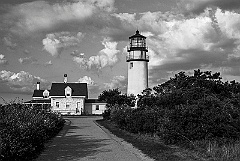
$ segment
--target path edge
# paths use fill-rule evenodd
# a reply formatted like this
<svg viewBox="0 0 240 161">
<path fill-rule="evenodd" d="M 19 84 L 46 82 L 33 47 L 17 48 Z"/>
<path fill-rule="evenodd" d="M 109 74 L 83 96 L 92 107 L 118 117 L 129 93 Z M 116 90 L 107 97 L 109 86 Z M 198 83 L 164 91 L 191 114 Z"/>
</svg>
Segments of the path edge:
<svg viewBox="0 0 240 161">
<path fill-rule="evenodd" d="M 124 140 L 124 139 L 118 137 L 112 133 L 107 129 L 101 125 L 96 122 L 96 120 L 92 121 L 107 134 L 107 135 L 121 146 L 125 149 L 124 150 L 130 151 L 131 153 L 135 155 L 135 156 L 143 161 L 155 161 L 155 160 L 149 157 L 140 150 L 133 146 L 132 144 L 125 141 Z"/>
</svg>

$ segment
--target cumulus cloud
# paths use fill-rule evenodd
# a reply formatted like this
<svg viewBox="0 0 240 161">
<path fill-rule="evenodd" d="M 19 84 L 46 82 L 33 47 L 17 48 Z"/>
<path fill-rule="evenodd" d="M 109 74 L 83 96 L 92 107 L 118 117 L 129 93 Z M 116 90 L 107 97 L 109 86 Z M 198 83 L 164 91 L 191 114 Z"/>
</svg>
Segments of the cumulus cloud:
<svg viewBox="0 0 240 161">
<path fill-rule="evenodd" d="M 80 32 L 78 32 L 75 36 L 74 33 L 66 32 L 58 32 L 60 33 L 55 33 L 47 34 L 45 39 L 42 40 L 43 46 L 44 46 L 43 49 L 50 53 L 53 56 L 59 56 L 63 50 L 69 47 L 73 46 L 77 46 L 82 40 L 84 36 L 85 35 Z"/>
<path fill-rule="evenodd" d="M 37 64 L 38 61 L 36 61 L 38 60 L 32 57 L 26 57 L 24 58 L 19 58 L 19 62 L 22 64 L 26 65 L 27 64 Z"/>
<path fill-rule="evenodd" d="M 82 57 L 83 58 L 85 54 L 80 52 L 77 50 L 74 51 L 69 54 L 74 57 Z"/>
<path fill-rule="evenodd" d="M 110 20 L 112 25 L 105 26 L 104 28 L 100 30 L 101 33 L 110 37 L 112 41 L 127 41 L 129 36 L 133 35 L 138 27 L 139 31 L 148 32 L 155 34 L 160 34 L 166 31 L 167 29 L 165 26 L 167 21 L 168 22 L 174 20 L 180 20 L 185 18 L 182 14 L 178 14 L 171 12 L 166 12 L 164 13 L 160 11 L 154 12 L 149 12 L 140 13 L 138 16 L 134 13 L 117 13 L 111 14 Z"/>
<path fill-rule="evenodd" d="M 30 73 L 23 71 L 18 72 L 20 73 L 15 73 L 10 71 L 2 70 L 4 71 L 0 71 L 0 86 L 1 92 L 8 93 L 17 93 L 28 94 L 32 94 L 33 90 L 36 89 L 36 82 L 41 82 L 41 86 L 43 89 L 51 87 L 50 86 L 50 82 L 39 77 L 31 75 Z"/>
<path fill-rule="evenodd" d="M 122 31 L 129 30 L 123 26 L 133 25 L 139 25 L 143 35 L 147 36 L 147 44 L 149 52 L 148 53 L 150 57 L 149 66 L 150 81 L 153 83 L 157 83 L 168 78 L 174 71 L 185 70 L 191 70 L 199 68 L 209 70 L 213 69 L 217 70 L 225 66 L 229 68 L 234 65 L 230 62 L 239 57 L 240 49 L 240 33 L 239 24 L 240 14 L 233 11 L 225 11 L 219 8 L 215 9 L 206 9 L 202 14 L 187 18 L 180 14 L 179 15 L 170 13 L 170 12 L 160 16 L 161 12 L 150 12 L 142 13 L 138 19 L 133 15 L 114 15 L 122 21 L 120 27 Z M 238 70 L 235 70 L 231 73 L 237 74 Z"/>
<path fill-rule="evenodd" d="M 28 35 L 33 32 L 44 31 L 51 31 L 55 28 L 60 28 L 63 24 L 67 24 L 71 22 L 78 23 L 84 22 L 87 19 L 102 12 L 110 12 L 114 10 L 114 0 L 85 0 L 83 1 L 77 0 L 75 1 L 65 1 L 57 3 L 52 3 L 45 1 L 35 1 L 27 3 L 23 3 L 12 7 L 7 14 L 3 15 L 3 21 L 1 21 L 5 23 L 6 28 L 10 28 L 13 33 L 22 34 L 26 34 Z"/>
<path fill-rule="evenodd" d="M 208 7 L 218 7 L 224 10 L 226 10 L 239 9 L 240 5 L 240 1 L 238 0 L 182 0 L 179 2 L 179 6 L 182 8 L 185 13 L 196 13 L 198 14 L 202 12 Z"/>
<path fill-rule="evenodd" d="M 87 83 L 89 85 L 94 85 L 95 84 L 91 77 L 85 76 L 81 78 L 78 80 L 78 82 L 83 83 Z"/>
<path fill-rule="evenodd" d="M 105 89 L 112 89 L 119 88 L 122 92 L 126 92 L 127 88 L 127 78 L 124 76 L 120 76 L 122 75 L 118 76 L 113 77 L 113 78 L 110 83 L 105 83 L 104 86 L 105 84 Z"/>
<path fill-rule="evenodd" d="M 80 67 L 81 68 L 88 70 L 100 70 L 105 67 L 113 67 L 114 63 L 115 65 L 119 60 L 118 56 L 119 50 L 117 50 L 117 42 L 112 42 L 108 40 L 110 39 L 105 38 L 102 42 L 105 48 L 101 50 L 98 54 L 99 55 L 88 57 L 90 58 L 85 58 L 84 54 L 82 53 L 78 56 L 74 56 L 73 59 Z M 77 53 L 73 54 L 76 55 L 76 54 Z"/>
<path fill-rule="evenodd" d="M 5 57 L 5 55 L 1 54 L 0 55 L 0 66 L 3 65 L 7 65 L 8 63 L 8 62 Z"/>
</svg>

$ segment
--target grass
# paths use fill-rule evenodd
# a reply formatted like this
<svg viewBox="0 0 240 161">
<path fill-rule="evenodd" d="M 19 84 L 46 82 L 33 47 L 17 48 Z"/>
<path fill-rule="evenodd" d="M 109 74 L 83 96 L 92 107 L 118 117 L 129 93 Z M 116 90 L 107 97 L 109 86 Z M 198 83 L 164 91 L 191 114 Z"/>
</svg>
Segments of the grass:
<svg viewBox="0 0 240 161">
<path fill-rule="evenodd" d="M 238 141 L 233 142 L 229 143 L 226 143 L 221 145 L 215 141 L 202 141 L 200 142 L 196 142 L 196 144 L 200 144 L 199 143 L 201 144 L 197 146 L 200 150 L 201 149 L 205 150 L 205 154 L 211 157 L 213 161 L 239 161 L 240 155 L 240 142 Z"/>
<path fill-rule="evenodd" d="M 132 144 L 132 145 L 140 150 L 145 154 L 151 158 L 155 159 L 157 161 L 240 161 L 240 141 L 238 141 L 227 144 L 220 145 L 215 142 L 217 141 L 204 141 L 194 142 L 194 147 L 189 148 L 186 142 L 178 146 L 165 145 L 161 139 L 157 136 L 152 136 L 144 134 L 136 134 L 130 133 L 124 130 L 119 129 L 115 124 L 107 120 L 97 120 L 97 123 L 103 126 L 116 136 L 123 139 L 127 142 Z"/>
<path fill-rule="evenodd" d="M 200 157 L 199 158 L 199 154 L 194 151 L 188 150 L 185 149 L 177 146 L 171 146 L 165 145 L 161 139 L 159 137 L 155 136 L 146 135 L 140 134 L 133 134 L 126 131 L 118 128 L 111 122 L 107 120 L 97 120 L 97 123 L 109 130 L 112 133 L 118 137 L 123 139 L 127 142 L 132 144 L 132 145 L 140 150 L 145 154 L 151 158 L 155 159 L 157 161 L 200 161 L 207 160 Z"/>
</svg>

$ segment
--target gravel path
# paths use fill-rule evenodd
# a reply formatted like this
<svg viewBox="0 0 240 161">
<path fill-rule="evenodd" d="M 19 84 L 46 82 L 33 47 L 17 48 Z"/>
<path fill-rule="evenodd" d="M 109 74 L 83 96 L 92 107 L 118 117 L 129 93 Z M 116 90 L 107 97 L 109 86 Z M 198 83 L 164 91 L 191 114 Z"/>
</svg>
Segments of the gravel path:
<svg viewBox="0 0 240 161">
<path fill-rule="evenodd" d="M 47 146 L 45 150 L 35 161 L 88 161 L 92 160 L 101 161 L 139 161 L 143 160 L 150 161 L 153 159 L 148 158 L 137 149 L 130 144 L 126 142 L 112 134 L 106 129 L 95 122 L 96 119 L 101 119 L 101 117 L 68 117 L 66 124 L 64 128 L 57 137 L 54 138 Z"/>
</svg>

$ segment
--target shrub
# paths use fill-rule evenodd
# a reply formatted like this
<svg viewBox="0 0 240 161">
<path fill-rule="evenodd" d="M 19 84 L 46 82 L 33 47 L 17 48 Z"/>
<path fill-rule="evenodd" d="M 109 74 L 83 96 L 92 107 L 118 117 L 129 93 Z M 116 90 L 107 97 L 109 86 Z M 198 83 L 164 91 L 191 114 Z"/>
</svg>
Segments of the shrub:
<svg viewBox="0 0 240 161">
<path fill-rule="evenodd" d="M 44 147 L 44 143 L 57 134 L 61 130 L 64 125 L 64 121 L 59 115 L 49 112 L 42 111 L 20 104 L 11 104 L 3 107 L 5 112 L 2 116 L 2 121 L 3 125 L 0 132 L 1 144 L 1 150 L 0 159 L 7 160 L 30 160 L 40 150 Z"/>
</svg>

